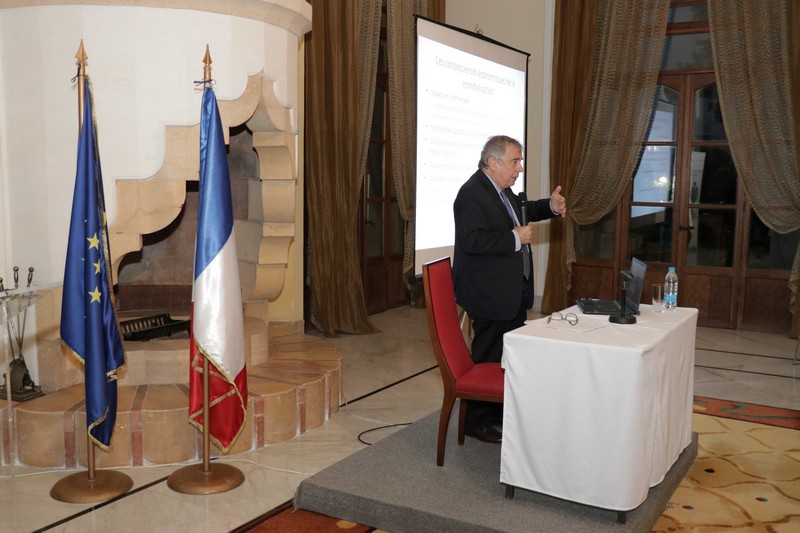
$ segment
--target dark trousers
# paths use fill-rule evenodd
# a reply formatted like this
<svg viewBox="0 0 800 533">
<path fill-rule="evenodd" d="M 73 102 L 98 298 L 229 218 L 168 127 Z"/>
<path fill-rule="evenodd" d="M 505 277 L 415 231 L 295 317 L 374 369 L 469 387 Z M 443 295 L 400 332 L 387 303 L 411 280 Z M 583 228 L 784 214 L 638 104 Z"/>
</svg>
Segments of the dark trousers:
<svg viewBox="0 0 800 533">
<path fill-rule="evenodd" d="M 503 340 L 503 335 L 507 332 L 522 326 L 527 318 L 527 313 L 524 294 L 520 296 L 520 306 L 517 316 L 511 320 L 503 321 L 492 320 L 476 317 L 472 318 L 473 338 L 471 349 L 471 355 L 474 363 L 500 362 L 502 358 Z M 466 415 L 465 427 L 476 428 L 492 425 L 502 425 L 502 404 L 488 402 L 470 401 Z"/>
</svg>

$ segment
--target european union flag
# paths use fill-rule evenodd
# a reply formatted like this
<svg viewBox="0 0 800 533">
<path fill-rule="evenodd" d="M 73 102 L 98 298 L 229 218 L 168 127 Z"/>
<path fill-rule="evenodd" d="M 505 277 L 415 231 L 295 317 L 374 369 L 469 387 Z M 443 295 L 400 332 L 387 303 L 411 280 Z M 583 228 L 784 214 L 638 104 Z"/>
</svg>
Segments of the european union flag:
<svg viewBox="0 0 800 533">
<path fill-rule="evenodd" d="M 88 80 L 84 77 L 85 104 L 78 148 L 77 167 L 64 279 L 61 321 L 61 337 L 64 343 L 84 365 L 87 424 L 88 436 L 101 448 L 108 449 L 115 424 L 117 405 L 116 372 L 124 366 L 125 358 L 113 300 L 112 286 L 108 273 L 110 260 L 101 169 L 92 116 L 92 100 Z"/>
</svg>

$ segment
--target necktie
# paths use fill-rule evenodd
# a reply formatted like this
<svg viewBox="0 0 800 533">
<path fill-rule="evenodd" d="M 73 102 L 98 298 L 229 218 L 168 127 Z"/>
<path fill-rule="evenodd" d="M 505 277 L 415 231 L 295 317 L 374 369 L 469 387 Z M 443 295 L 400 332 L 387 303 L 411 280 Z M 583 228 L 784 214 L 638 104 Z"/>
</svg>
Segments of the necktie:
<svg viewBox="0 0 800 533">
<path fill-rule="evenodd" d="M 528 244 L 523 244 L 521 250 L 523 258 L 523 274 L 526 280 L 528 279 L 530 274 L 530 257 Z M 520 225 L 519 221 L 511 205 L 509 200 L 504 192 L 500 192 L 500 196 L 513 223 L 516 227 Z"/>
</svg>

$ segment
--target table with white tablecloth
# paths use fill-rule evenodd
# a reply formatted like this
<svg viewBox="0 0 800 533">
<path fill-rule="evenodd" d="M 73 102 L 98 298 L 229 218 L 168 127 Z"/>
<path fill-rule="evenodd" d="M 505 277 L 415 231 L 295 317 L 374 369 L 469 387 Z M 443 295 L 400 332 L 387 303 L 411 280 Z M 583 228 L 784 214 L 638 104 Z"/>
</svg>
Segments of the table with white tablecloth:
<svg viewBox="0 0 800 533">
<path fill-rule="evenodd" d="M 505 370 L 505 390 L 500 482 L 506 484 L 593 506 L 621 511 L 633 510 L 646 499 L 649 488 L 660 483 L 680 454 L 691 442 L 695 337 L 698 311 L 688 307 L 657 314 L 650 305 L 642 305 L 636 323 L 628 325 L 610 323 L 607 316 L 584 315 L 575 307 L 562 311 L 576 313 L 580 320 L 574 326 L 565 320 L 547 322 L 546 318 L 530 321 L 524 326 L 505 334 L 502 364 Z"/>
</svg>

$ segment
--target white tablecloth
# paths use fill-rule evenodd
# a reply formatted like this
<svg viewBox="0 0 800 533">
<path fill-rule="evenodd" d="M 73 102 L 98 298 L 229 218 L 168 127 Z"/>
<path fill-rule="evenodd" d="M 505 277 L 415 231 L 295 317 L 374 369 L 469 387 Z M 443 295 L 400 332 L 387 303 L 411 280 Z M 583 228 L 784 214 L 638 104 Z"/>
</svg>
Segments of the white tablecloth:
<svg viewBox="0 0 800 533">
<path fill-rule="evenodd" d="M 578 313 L 579 323 L 572 327 L 565 321 L 546 323 L 546 318 L 533 321 L 505 335 L 502 365 L 505 369 L 505 395 L 500 482 L 589 505 L 621 511 L 634 509 L 645 500 L 649 488 L 660 483 L 681 452 L 691 441 L 695 336 L 698 310 L 681 307 L 672 312 L 655 313 L 649 305 L 643 305 L 635 325 L 610 324 L 608 317 L 584 315 L 575 307 L 565 310 Z"/>
</svg>

